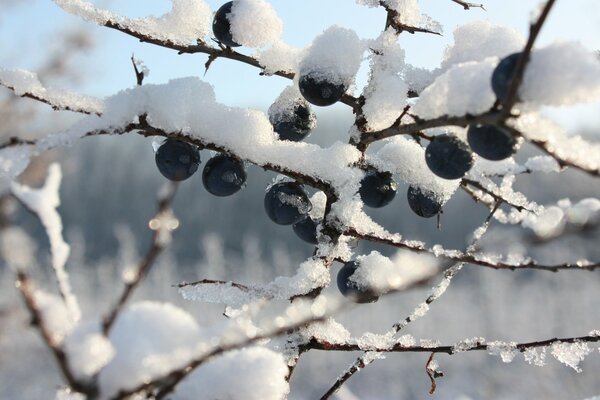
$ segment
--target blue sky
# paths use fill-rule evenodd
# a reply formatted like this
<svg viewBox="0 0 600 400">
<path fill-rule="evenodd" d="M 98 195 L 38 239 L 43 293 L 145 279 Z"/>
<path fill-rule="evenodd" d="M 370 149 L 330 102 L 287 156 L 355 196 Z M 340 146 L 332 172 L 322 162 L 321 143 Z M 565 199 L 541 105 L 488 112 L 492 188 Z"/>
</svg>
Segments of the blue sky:
<svg viewBox="0 0 600 400">
<path fill-rule="evenodd" d="M 206 55 L 178 55 L 172 51 L 141 43 L 121 33 L 89 24 L 65 13 L 50 0 L 18 0 L 13 7 L 0 6 L 0 33 L 3 39 L 0 45 L 0 66 L 36 70 L 44 53 L 54 46 L 60 46 L 60 33 L 73 26 L 85 26 L 97 42 L 94 50 L 78 59 L 86 77 L 76 89 L 96 96 L 106 96 L 134 84 L 129 58 L 133 52 L 152 70 L 147 82 L 159 83 L 183 76 L 203 76 L 203 65 L 206 60 Z M 431 68 L 438 66 L 444 48 L 452 42 L 452 31 L 455 26 L 472 20 L 486 19 L 499 24 L 511 26 L 526 35 L 531 11 L 539 4 L 539 0 L 483 0 L 487 11 L 476 9 L 466 11 L 449 0 L 420 0 L 422 10 L 444 25 L 444 36 L 401 34 L 401 44 L 406 50 L 407 60 L 416 65 Z M 358 5 L 352 0 L 272 0 L 271 2 L 284 22 L 284 39 L 294 46 L 304 46 L 327 27 L 336 24 L 352 28 L 363 38 L 374 38 L 383 27 L 385 16 L 381 9 L 372 9 Z M 266 108 L 289 82 L 277 77 L 267 78 L 258 76 L 258 70 L 229 60 L 217 60 L 207 75 L 203 78 L 214 85 L 219 101 L 232 105 Z M 579 40 L 591 49 L 600 50 L 600 2 L 596 0 L 559 0 L 539 41 L 540 45 L 557 40 Z M 99 6 L 108 8 L 131 17 L 162 14 L 171 7 L 168 0 L 105 0 L 94 2 Z M 581 121 L 590 119 L 596 127 L 600 122 L 597 104 L 568 110 L 552 110 L 559 120 L 575 126 Z M 222 1 L 208 0 L 214 11 L 221 5 Z M 364 68 L 358 80 L 359 87 L 366 80 Z M 251 48 L 240 51 L 251 54 Z"/>
</svg>

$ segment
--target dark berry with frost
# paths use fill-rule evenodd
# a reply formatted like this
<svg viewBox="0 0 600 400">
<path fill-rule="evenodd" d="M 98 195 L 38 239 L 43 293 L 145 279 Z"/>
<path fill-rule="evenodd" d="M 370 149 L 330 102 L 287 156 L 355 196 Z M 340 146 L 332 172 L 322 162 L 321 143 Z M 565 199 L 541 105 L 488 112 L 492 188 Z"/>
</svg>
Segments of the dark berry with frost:
<svg viewBox="0 0 600 400">
<path fill-rule="evenodd" d="M 442 203 L 434 193 L 426 191 L 414 186 L 409 186 L 407 194 L 408 203 L 412 211 L 419 216 L 425 218 L 430 218 L 439 214 L 442 208 Z"/>
<path fill-rule="evenodd" d="M 467 134 L 468 143 L 473 151 L 480 156 L 488 160 L 497 161 L 505 159 L 511 156 L 517 151 L 518 143 L 515 137 L 507 130 L 495 125 L 470 125 Z"/>
<path fill-rule="evenodd" d="M 356 283 L 350 280 L 350 278 L 355 272 L 358 267 L 358 263 L 355 261 L 351 261 L 344 264 L 344 265 L 339 271 L 337 277 L 337 284 L 338 288 L 344 297 L 345 297 L 356 303 L 369 303 L 376 302 L 379 297 L 377 293 L 371 289 L 367 288 L 359 288 Z"/>
<path fill-rule="evenodd" d="M 189 143 L 174 139 L 169 138 L 162 143 L 155 154 L 155 162 L 161 174 L 168 179 L 174 181 L 182 181 L 193 175 L 197 170 L 200 163 L 200 155 L 197 147 Z"/>
<path fill-rule="evenodd" d="M 430 170 L 439 177 L 446 179 L 458 179 L 463 177 L 471 168 L 474 162 L 472 151 L 466 143 L 452 135 L 443 134 L 434 137 L 427 147 L 425 152 L 426 162 Z"/>
<path fill-rule="evenodd" d="M 309 215 L 303 219 L 292 226 L 293 230 L 299 238 L 309 243 L 314 245 L 318 244 L 317 234 L 318 222 L 313 219 Z"/>
<path fill-rule="evenodd" d="M 368 173 L 362 180 L 359 192 L 361 199 L 366 206 L 377 208 L 383 207 L 391 202 L 394 198 L 397 191 L 397 183 L 393 180 L 391 172 L 377 172 Z"/>
<path fill-rule="evenodd" d="M 294 224 L 305 218 L 312 207 L 307 194 L 304 190 L 301 185 L 295 182 L 282 182 L 274 185 L 267 191 L 264 200 L 264 206 L 267 214 L 272 221 L 281 225 L 289 225 Z"/>
<path fill-rule="evenodd" d="M 278 134 L 281 140 L 300 141 L 307 137 L 310 133 L 314 126 L 315 116 L 307 102 L 302 101 L 302 103 L 296 104 L 291 110 L 287 110 L 283 113 L 279 113 L 269 116 L 270 121 L 274 127 L 274 131 Z"/>
<path fill-rule="evenodd" d="M 229 1 L 221 6 L 217 11 L 214 16 L 212 26 L 213 33 L 216 39 L 221 43 L 227 46 L 232 47 L 238 47 L 242 45 L 234 41 L 232 36 L 231 29 L 231 23 L 229 18 L 231 14 L 233 3 L 233 1 Z"/>
<path fill-rule="evenodd" d="M 238 159 L 223 154 L 219 154 L 207 161 L 203 170 L 202 179 L 203 184 L 207 191 L 213 195 L 222 197 L 231 195 L 239 191 L 245 184 L 247 176 L 243 163 Z"/>
<path fill-rule="evenodd" d="M 327 80 L 327 79 L 310 74 L 305 75 L 301 75 L 299 79 L 299 88 L 302 95 L 308 102 L 318 106 L 328 106 L 333 104 L 340 100 L 347 89 L 342 83 L 335 83 Z"/>
<path fill-rule="evenodd" d="M 510 55 L 502 59 L 495 68 L 492 74 L 491 82 L 492 88 L 498 100 L 502 102 L 505 101 L 518 61 L 522 53 L 518 52 Z"/>
</svg>

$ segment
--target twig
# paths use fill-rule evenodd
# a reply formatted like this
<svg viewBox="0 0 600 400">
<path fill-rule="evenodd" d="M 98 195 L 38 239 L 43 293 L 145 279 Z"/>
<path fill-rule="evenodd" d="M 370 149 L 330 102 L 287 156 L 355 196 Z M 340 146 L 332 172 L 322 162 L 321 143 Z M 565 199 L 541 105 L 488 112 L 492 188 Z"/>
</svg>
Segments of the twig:
<svg viewBox="0 0 600 400">
<path fill-rule="evenodd" d="M 52 101 L 45 97 L 29 92 L 19 95 L 19 97 L 32 99 L 41 102 L 50 106 L 53 110 L 58 111 L 68 111 L 75 112 L 83 114 L 92 115 L 101 115 L 101 113 L 95 110 L 82 107 L 62 104 L 60 105 L 52 103 Z M 15 93 L 15 87 L 9 85 L 5 85 L 0 82 L 0 84 Z"/>
<path fill-rule="evenodd" d="M 549 265 L 540 264 L 536 261 L 532 260 L 520 263 L 512 263 L 501 261 L 496 262 L 489 260 L 484 254 L 475 254 L 471 255 L 457 250 L 448 250 L 438 251 L 426 247 L 420 244 L 416 244 L 410 241 L 402 240 L 397 240 L 386 237 L 382 237 L 372 234 L 359 232 L 354 228 L 348 228 L 344 234 L 360 239 L 404 249 L 419 253 L 428 253 L 437 257 L 457 262 L 462 262 L 468 264 L 495 269 L 517 270 L 532 269 L 544 271 L 555 272 L 563 270 L 584 270 L 591 271 L 600 268 L 600 262 L 580 262 Z"/>
<path fill-rule="evenodd" d="M 103 319 L 102 324 L 102 330 L 104 335 L 108 336 L 110 330 L 119 314 L 123 309 L 125 304 L 133 292 L 145 277 L 157 258 L 165 248 L 165 244 L 160 239 L 160 229 L 156 229 L 153 234 L 152 243 L 146 254 L 137 267 L 135 275 L 132 279 L 127 281 L 119 299 L 113 308 L 107 314 Z M 177 183 L 170 183 L 169 191 L 163 198 L 159 199 L 158 210 L 157 215 L 160 215 L 170 209 L 171 204 L 177 191 Z"/>
<path fill-rule="evenodd" d="M 484 10 L 485 10 L 483 4 L 477 3 L 472 3 L 461 0 L 450 0 L 453 2 L 462 6 L 465 10 L 469 10 L 472 8 L 480 8 Z"/>
<path fill-rule="evenodd" d="M 435 391 L 437 386 L 436 383 L 436 378 L 442 377 L 443 373 L 440 371 L 438 371 L 431 366 L 432 362 L 434 361 L 434 357 L 435 353 L 432 352 L 426 364 L 426 372 L 431 382 L 431 386 L 429 392 L 430 395 L 434 394 Z"/>
<path fill-rule="evenodd" d="M 143 72 L 139 71 L 138 67 L 137 66 L 136 61 L 133 54 L 132 55 L 131 59 L 134 70 L 135 75 L 136 77 L 137 85 L 140 86 L 144 83 L 143 82 L 145 76 Z"/>
<path fill-rule="evenodd" d="M 526 44 L 519 57 L 513 73 L 510 85 L 502 104 L 502 118 L 505 120 L 510 118 L 511 111 L 518 98 L 518 91 L 524 75 L 526 65 L 528 62 L 534 44 L 544 24 L 549 13 L 555 2 L 555 0 L 548 0 L 543 9 L 536 23 L 530 26 L 530 33 Z"/>
</svg>

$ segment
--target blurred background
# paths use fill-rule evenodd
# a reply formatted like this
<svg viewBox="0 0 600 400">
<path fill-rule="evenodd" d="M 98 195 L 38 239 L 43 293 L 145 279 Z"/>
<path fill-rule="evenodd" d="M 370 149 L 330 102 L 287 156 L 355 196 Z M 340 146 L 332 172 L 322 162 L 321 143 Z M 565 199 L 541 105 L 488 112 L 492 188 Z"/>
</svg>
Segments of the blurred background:
<svg viewBox="0 0 600 400">
<path fill-rule="evenodd" d="M 151 140 L 133 135 L 85 139 L 68 148 L 53 151 L 37 158 L 21 179 L 29 184 L 38 186 L 44 179 L 48 162 L 59 161 L 64 171 L 60 207 L 66 238 L 72 250 L 67 266 L 86 316 L 92 318 L 106 311 L 119 293 L 121 271 L 140 260 L 152 236 L 147 223 L 156 210 L 156 193 L 165 181 L 155 167 Z M 261 77 L 257 69 L 219 58 L 204 76 L 205 55 L 184 55 L 142 43 L 123 34 L 80 21 L 46 0 L 0 0 L 0 67 L 22 68 L 37 72 L 44 83 L 103 98 L 136 84 L 129 57 L 133 54 L 151 70 L 144 83 L 162 83 L 181 76 L 199 76 L 214 85 L 218 100 L 229 105 L 265 110 L 290 82 L 278 77 Z M 174 302 L 194 314 L 203 325 L 221 319 L 222 307 L 183 301 L 172 284 L 206 278 L 265 284 L 277 276 L 294 274 L 297 265 L 312 254 L 312 247 L 298 239 L 290 228 L 272 224 L 263 212 L 264 189 L 276 176 L 249 165 L 247 188 L 229 198 L 214 198 L 203 189 L 200 173 L 181 184 L 173 208 L 181 223 L 171 247 L 161 257 L 135 297 Z M 443 299 L 436 303 L 426 317 L 409 326 L 405 333 L 450 344 L 467 337 L 482 336 L 490 340 L 521 341 L 582 335 L 599 328 L 600 278 L 597 272 L 575 272 L 495 271 L 469 266 L 460 273 Z M 437 357 L 445 376 L 439 380 L 434 399 L 582 399 L 600 394 L 600 359 L 597 352 L 583 362 L 580 374 L 548 356 L 547 367 L 530 366 L 518 356 L 511 365 L 481 352 Z M 51 399 L 61 382 L 51 358 L 29 323 L 9 270 L 0 263 L 0 399 Z M 445 47 L 451 44 L 454 26 L 482 18 L 515 28 L 526 36 L 531 12 L 539 0 L 483 0 L 487 9 L 466 11 L 450 1 L 421 1 L 421 10 L 444 25 L 444 36 L 402 34 L 400 40 L 409 63 L 430 69 L 438 67 Z M 407 208 L 405 185 L 401 184 L 396 200 L 381 210 L 368 210 L 375 220 L 406 237 L 464 250 L 470 234 L 486 216 L 487 209 L 459 191 L 445 207 L 440 231 L 434 220 L 419 219 Z M 284 22 L 284 40 L 301 48 L 328 26 L 337 24 L 355 29 L 362 38 L 375 38 L 384 25 L 384 11 L 356 5 L 352 0 L 271 1 Z M 339 399 L 421 399 L 429 397 L 425 354 L 391 354 L 351 379 Z M 600 260 L 598 223 L 568 232 L 556 239 L 539 240 L 521 229 L 494 223 L 482 245 L 485 250 L 505 253 L 517 247 L 543 262 L 554 264 L 584 258 Z M 38 137 L 63 130 L 81 116 L 66 112 L 54 112 L 47 106 L 16 97 L 2 87 L 0 91 L 0 136 Z M 578 40 L 592 50 L 600 50 L 600 4 L 595 0 L 559 1 L 540 37 L 539 46 L 558 40 Z M 336 317 L 354 333 L 384 332 L 395 322 L 407 316 L 428 294 L 425 288 L 382 298 L 379 302 L 356 307 Z M 515 187 L 540 204 L 550 204 L 567 197 L 576 202 L 587 197 L 600 197 L 600 182 L 577 171 L 519 176 Z M 309 353 L 303 356 L 291 383 L 292 399 L 318 399 L 358 354 Z M 40 285 L 53 291 L 47 240 L 39 222 L 7 197 L 0 198 L 1 226 L 19 225 L 36 240 L 36 278 Z M 318 124 L 308 141 L 326 146 L 338 141 L 346 142 L 354 118 L 347 106 L 316 108 Z M 548 108 L 544 112 L 574 133 L 600 142 L 600 103 L 567 108 Z M 93 3 L 131 17 L 164 14 L 171 6 L 167 0 L 112 0 Z M 359 244 L 355 254 L 364 254 L 374 249 L 391 256 L 395 250 Z M 517 156 L 518 161 L 540 153 L 526 145 Z M 363 66 L 357 80 L 357 94 L 367 80 L 367 68 Z M 208 151 L 200 152 L 203 163 L 212 155 Z M 208 1 L 214 11 L 222 3 Z"/>
</svg>

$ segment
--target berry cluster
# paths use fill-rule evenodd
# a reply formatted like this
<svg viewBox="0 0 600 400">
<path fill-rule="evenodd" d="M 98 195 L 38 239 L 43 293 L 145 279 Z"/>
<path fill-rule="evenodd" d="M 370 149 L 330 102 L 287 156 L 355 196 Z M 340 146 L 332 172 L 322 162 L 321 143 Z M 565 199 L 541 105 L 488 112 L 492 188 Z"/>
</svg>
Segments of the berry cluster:
<svg viewBox="0 0 600 400">
<path fill-rule="evenodd" d="M 425 161 L 430 170 L 439 177 L 446 179 L 460 179 L 470 170 L 474 163 L 473 152 L 488 160 L 502 160 L 511 156 L 517 149 L 517 141 L 511 133 L 502 127 L 494 125 L 470 125 L 467 132 L 468 144 L 452 134 L 443 134 L 434 137 L 425 149 Z M 344 84 L 331 82 L 312 71 L 304 75 L 301 70 L 298 82 L 301 96 L 287 101 L 284 107 L 274 104 L 269 110 L 269 119 L 280 140 L 300 141 L 306 138 L 314 127 L 315 116 L 309 105 L 328 106 L 340 100 L 348 88 Z M 319 226 L 320 222 L 309 216 L 312 206 L 307 193 L 299 182 L 287 181 L 277 183 L 268 188 L 264 200 L 264 207 L 267 215 L 276 224 L 291 225 L 299 238 L 311 244 L 318 244 Z M 245 165 L 239 160 L 226 154 L 219 154 L 207 161 L 202 174 L 202 182 L 207 191 L 216 196 L 229 196 L 240 190 L 246 182 Z M 156 163 L 160 172 L 169 180 L 180 181 L 189 178 L 198 168 L 200 161 L 199 149 L 189 143 L 174 139 L 167 139 L 156 152 Z M 398 186 L 390 173 L 369 169 L 361 181 L 358 193 L 364 205 L 375 208 L 384 207 L 394 199 Z M 369 288 L 359 286 L 351 278 L 359 266 L 359 261 L 349 261 L 341 268 L 337 277 L 337 285 L 343 295 L 358 303 L 375 302 L 380 295 Z M 429 218 L 440 214 L 444 202 L 433 193 L 416 186 L 409 186 L 407 196 L 409 207 L 417 216 Z M 499 101 L 503 101 L 506 96 L 520 53 L 507 56 L 497 65 L 492 77 L 492 87 Z M 233 4 L 231 0 L 219 8 L 213 19 L 213 33 L 220 43 L 229 47 L 239 46 L 232 37 L 230 15 Z"/>
</svg>

